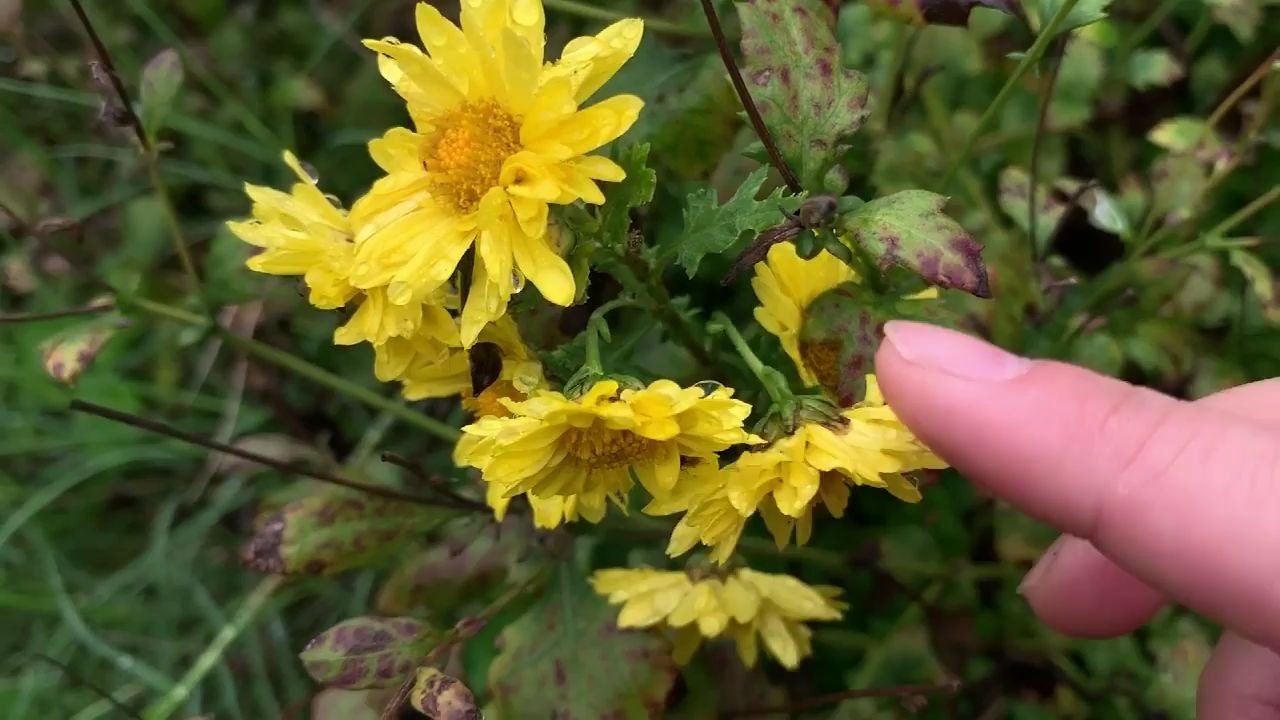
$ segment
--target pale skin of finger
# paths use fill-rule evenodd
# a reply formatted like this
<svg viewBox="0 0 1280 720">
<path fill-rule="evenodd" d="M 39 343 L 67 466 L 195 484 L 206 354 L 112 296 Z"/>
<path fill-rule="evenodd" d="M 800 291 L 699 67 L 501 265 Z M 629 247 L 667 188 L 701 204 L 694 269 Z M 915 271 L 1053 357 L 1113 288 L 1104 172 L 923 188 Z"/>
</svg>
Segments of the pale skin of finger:
<svg viewBox="0 0 1280 720">
<path fill-rule="evenodd" d="M 1129 633 L 1148 622 L 1167 602 L 1164 595 L 1108 559 L 1086 540 L 1064 534 L 1027 577 L 1020 590 L 1041 620 L 1057 631 L 1071 636 L 1091 638 L 1113 637 Z M 1241 417 L 1280 426 L 1280 380 L 1254 383 L 1229 389 L 1196 401 L 1195 405 L 1214 407 Z"/>
<path fill-rule="evenodd" d="M 1086 540 L 1065 534 L 1050 548 L 1024 580 L 1019 589 L 1038 617 L 1048 626 L 1065 635 L 1087 638 L 1109 638 L 1129 633 L 1147 622 L 1168 603 L 1164 595 L 1104 556 Z"/>
<path fill-rule="evenodd" d="M 1266 508 L 1280 508 L 1280 435 L 1274 427 L 1210 406 L 1198 407 L 1066 365 L 1020 359 L 967 336 L 911 323 L 891 323 L 877 362 L 881 385 L 891 405 L 932 448 L 980 485 L 1036 517 L 1092 543 L 1104 556 L 1166 595 L 1271 647 L 1280 647 L 1280 581 L 1272 566 L 1280 554 L 1280 528 Z"/>
<path fill-rule="evenodd" d="M 1202 720 L 1275 720 L 1280 717 L 1280 656 L 1231 632 L 1226 632 L 1220 640 L 1200 679 L 1197 697 L 1197 719 Z"/>
</svg>

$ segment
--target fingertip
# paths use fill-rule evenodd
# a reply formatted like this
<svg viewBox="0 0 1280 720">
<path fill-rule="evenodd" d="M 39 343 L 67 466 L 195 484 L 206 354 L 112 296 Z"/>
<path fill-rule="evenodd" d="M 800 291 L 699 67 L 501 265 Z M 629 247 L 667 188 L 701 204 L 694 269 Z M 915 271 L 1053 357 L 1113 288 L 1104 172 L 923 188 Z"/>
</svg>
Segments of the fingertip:
<svg viewBox="0 0 1280 720">
<path fill-rule="evenodd" d="M 1066 534 L 1053 544 L 1020 585 L 1019 590 L 1040 620 L 1060 634 L 1082 638 L 1112 638 L 1129 633 L 1145 624 L 1167 604 L 1160 593 L 1107 558 L 1087 541 Z"/>
</svg>

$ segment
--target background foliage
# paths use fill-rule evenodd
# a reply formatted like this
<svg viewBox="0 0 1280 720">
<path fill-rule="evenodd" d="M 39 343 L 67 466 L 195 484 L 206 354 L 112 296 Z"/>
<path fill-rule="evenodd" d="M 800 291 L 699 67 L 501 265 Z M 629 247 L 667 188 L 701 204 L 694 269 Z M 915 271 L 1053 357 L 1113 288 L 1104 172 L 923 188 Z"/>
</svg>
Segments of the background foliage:
<svg viewBox="0 0 1280 720">
<path fill-rule="evenodd" d="M 740 671 L 705 658 L 679 675 L 641 638 L 623 659 L 582 657 L 581 639 L 604 611 L 595 597 L 577 597 L 586 569 L 568 562 L 540 601 L 560 604 L 541 616 L 524 614 L 528 600 L 490 605 L 523 576 L 531 541 L 520 527 L 489 528 L 354 509 L 351 523 L 311 517 L 315 482 L 67 410 L 73 397 L 150 417 L 269 456 L 390 482 L 405 473 L 378 456 L 388 450 L 448 473 L 448 448 L 405 421 L 391 402 L 375 409 L 244 351 L 247 336 L 305 358 L 380 398 L 367 349 L 332 347 L 333 315 L 311 311 L 292 286 L 244 271 L 248 251 L 221 223 L 246 211 L 243 180 L 278 186 L 287 179 L 278 151 L 293 147 L 340 197 L 352 197 L 376 177 L 362 144 L 403 117 L 359 37 L 412 36 L 410 2 L 143 0 L 91 4 L 90 13 L 158 143 L 155 165 L 225 329 L 211 334 L 180 321 L 185 287 L 165 208 L 134 142 L 86 61 L 93 57 L 67 2 L 0 0 L 0 312 L 41 313 L 86 306 L 108 293 L 162 300 L 160 309 L 0 325 L 0 705 L 9 717 L 107 718 L 118 712 L 97 689 L 152 717 L 280 718 L 313 717 L 377 717 L 374 699 L 358 690 L 318 690 L 296 656 L 310 640 L 348 617 L 427 617 L 431 625 L 368 629 L 396 639 L 373 655 L 388 662 L 436 643 L 423 632 L 475 635 L 446 664 L 496 710 L 539 703 L 538 717 L 571 704 L 582 713 L 713 717 L 718 710 L 768 707 L 849 689 L 961 679 L 961 690 L 922 709 L 921 717 L 1192 718 L 1194 679 L 1216 632 L 1198 619 L 1171 611 L 1131 638 L 1088 642 L 1063 639 L 1036 624 L 1014 588 L 1053 534 L 946 475 L 916 507 L 860 493 L 845 522 L 820 524 L 813 548 L 787 560 L 761 553 L 757 566 L 843 586 L 851 606 L 842 625 L 818 630 L 816 656 L 797 674 Z M 861 132 L 833 146 L 855 193 L 869 199 L 919 187 L 951 197 L 947 211 L 985 245 L 994 300 L 944 293 L 953 321 L 1024 353 L 1063 358 L 1188 398 L 1280 372 L 1280 212 L 1280 73 L 1270 71 L 1280 39 L 1280 6 L 1271 0 L 1082 0 L 1030 72 L 1014 74 L 1056 2 L 1012 2 L 841 2 L 832 60 L 864 73 L 874 99 L 867 118 L 828 117 Z M 657 194 L 639 216 L 687 270 L 670 273 L 674 313 L 690 305 L 747 311 L 754 301 L 743 281 L 728 295 L 717 284 L 730 259 L 702 253 L 742 246 L 741 231 L 763 229 L 782 201 L 731 205 L 740 186 L 775 188 L 743 155 L 757 152 L 696 3 L 678 0 L 547 1 L 552 47 L 621 14 L 652 17 L 644 46 L 609 89 L 641 95 L 649 106 L 626 142 L 649 143 Z M 309 573 L 285 583 L 249 571 L 238 556 L 263 507 L 319 525 L 331 546 L 288 557 Z M 637 366 L 678 378 L 694 361 L 657 334 L 639 334 L 630 349 Z M 895 718 L 909 711 L 894 699 L 827 703 L 814 717 Z M 660 562 L 658 541 L 596 546 L 599 563 Z M 355 537 L 422 545 L 391 558 L 331 551 Z M 635 175 L 610 196 L 640 202 L 653 188 Z M 579 663 L 565 692 L 548 657 Z M 484 627 L 444 630 L 486 607 L 495 608 Z M 461 417 L 449 403 L 426 403 L 425 413 L 456 424 Z M 757 331 L 749 338 L 781 368 L 786 358 Z M 593 672 L 639 663 L 624 685 Z M 718 3 L 731 35 L 741 31 L 731 3 Z M 790 114 L 797 138 L 812 131 L 811 118 Z M 323 666 L 330 646 L 320 643 L 303 658 Z M 626 214 L 604 219 L 609 232 L 626 233 Z M 571 370 L 582 358 L 569 347 L 560 360 Z"/>
</svg>

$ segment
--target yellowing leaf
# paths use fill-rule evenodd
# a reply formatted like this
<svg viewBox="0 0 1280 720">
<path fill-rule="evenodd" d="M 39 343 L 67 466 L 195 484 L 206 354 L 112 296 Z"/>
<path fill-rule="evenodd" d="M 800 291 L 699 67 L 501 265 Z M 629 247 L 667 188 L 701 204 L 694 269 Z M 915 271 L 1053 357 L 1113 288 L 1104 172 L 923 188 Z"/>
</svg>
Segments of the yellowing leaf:
<svg viewBox="0 0 1280 720">
<path fill-rule="evenodd" d="M 104 346 L 110 341 L 122 326 L 122 318 L 113 315 L 96 319 L 60 332 L 46 340 L 41 346 L 42 363 L 46 371 L 54 380 L 69 385 L 74 384 L 81 374 L 91 366 Z"/>
<path fill-rule="evenodd" d="M 477 720 L 481 717 L 473 693 L 459 680 L 431 667 L 424 667 L 417 670 L 415 681 L 409 697 L 410 705 L 431 720 Z"/>
<path fill-rule="evenodd" d="M 1230 262 L 1243 274 L 1255 296 L 1260 300 L 1265 316 L 1273 322 L 1280 323 L 1280 288 L 1272 271 L 1264 262 L 1255 255 L 1244 250 L 1232 249 L 1228 255 Z"/>
<path fill-rule="evenodd" d="M 311 496 L 290 502 L 259 520 L 254 536 L 242 547 L 241 558 L 245 563 L 261 572 L 276 574 L 333 574 L 365 564 L 384 554 L 395 551 L 410 539 L 431 529 L 451 515 L 442 509 L 344 491 Z"/>
</svg>

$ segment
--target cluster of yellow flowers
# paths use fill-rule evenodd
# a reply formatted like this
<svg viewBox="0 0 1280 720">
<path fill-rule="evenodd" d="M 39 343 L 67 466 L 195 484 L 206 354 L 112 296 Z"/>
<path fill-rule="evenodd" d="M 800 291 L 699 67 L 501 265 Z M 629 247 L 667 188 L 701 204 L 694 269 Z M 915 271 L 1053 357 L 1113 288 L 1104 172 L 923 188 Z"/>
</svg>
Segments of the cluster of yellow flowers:
<svg viewBox="0 0 1280 720">
<path fill-rule="evenodd" d="M 377 53 L 381 73 L 406 103 L 414 128 L 394 128 L 370 143 L 368 151 L 385 174 L 346 213 L 290 153 L 284 159 L 298 179 L 289 192 L 249 185 L 253 219 L 228 224 L 234 234 L 262 249 L 247 264 L 260 273 L 301 276 L 318 309 L 355 308 L 333 339 L 339 345 L 372 344 L 377 378 L 400 383 L 407 399 L 459 396 L 476 418 L 453 451 L 457 465 L 479 469 L 493 513 L 501 520 L 512 498 L 525 495 L 542 529 L 581 519 L 599 523 L 612 503 L 624 511 L 637 481 L 649 497 L 645 514 L 682 514 L 666 551 L 673 557 L 703 543 L 721 566 L 729 560 L 748 519 L 759 512 L 778 545 L 808 542 L 819 503 L 835 518 L 844 514 L 852 486 L 879 487 L 910 503 L 921 497 L 906 472 L 943 466 L 887 408 L 872 375 L 863 402 L 787 423 L 785 433 L 765 440 L 743 427 L 753 408 L 725 387 L 704 383 L 688 388 L 664 379 L 648 384 L 604 376 L 588 382 L 579 394 L 552 390 L 506 309 L 513 294 L 530 282 L 550 303 L 571 306 L 580 293 L 553 230 L 548 206 L 605 202 L 597 182 L 625 179 L 620 166 L 591 152 L 623 135 L 639 117 L 640 99 L 621 95 L 580 108 L 635 52 L 643 32 L 640 20 L 623 20 L 597 35 L 570 41 L 557 62 L 545 63 L 542 0 L 462 0 L 460 27 L 447 22 L 432 5 L 418 4 L 416 19 L 425 50 L 388 38 L 364 43 Z M 780 663 L 793 668 L 811 649 L 805 621 L 839 619 L 834 590 L 747 569 L 709 574 L 614 569 L 595 575 L 595 589 L 622 604 L 621 627 L 647 627 L 664 623 L 675 630 L 677 654 L 687 659 L 703 638 L 730 635 L 747 663 L 755 662 L 757 635 Z M 859 278 L 846 264 L 825 251 L 807 261 L 785 242 L 755 268 L 756 320 L 779 339 L 807 386 L 828 372 L 799 342 L 806 309 L 819 295 Z M 469 350 L 480 341 L 496 346 L 503 362 L 496 381 L 473 397 Z M 737 445 L 749 448 L 722 468 L 720 454 Z"/>
<path fill-rule="evenodd" d="M 389 38 L 364 43 L 378 55 L 380 72 L 406 103 L 414 128 L 394 128 L 369 144 L 370 156 L 385 174 L 346 212 L 324 192 L 291 153 L 284 158 L 299 179 L 289 193 L 251 185 L 246 189 L 253 202 L 252 220 L 228 224 L 235 235 L 264 250 L 249 261 L 249 268 L 269 274 L 303 276 L 312 305 L 327 310 L 358 304 L 349 321 L 335 332 L 336 344 L 371 343 L 376 351 L 375 373 L 382 382 L 400 381 L 409 400 L 468 393 L 467 350 L 479 341 L 493 342 L 505 350 L 501 385 L 519 398 L 541 385 L 541 371 L 534 368 L 505 312 L 511 296 L 529 282 L 551 303 L 572 305 L 579 291 L 550 229 L 549 205 L 604 202 L 598 182 L 624 180 L 624 170 L 606 157 L 588 154 L 622 136 L 635 123 L 643 103 L 634 96 L 617 96 L 580 108 L 634 54 L 644 32 L 641 20 L 622 20 L 595 36 L 570 41 L 557 62 L 544 63 L 544 15 L 541 0 L 463 0 L 459 28 L 425 2 L 416 7 L 417 28 L 425 49 Z M 472 257 L 467 298 L 459 297 L 458 268 L 470 250 Z"/>
<path fill-rule="evenodd" d="M 622 607 L 618 619 L 619 628 L 647 628 L 663 625 L 673 632 L 674 658 L 681 665 L 690 659 L 704 640 L 725 636 L 734 639 L 739 655 L 747 667 L 756 664 L 759 637 L 768 652 L 789 669 L 794 669 L 805 656 L 811 654 L 811 631 L 803 622 L 838 620 L 845 605 L 837 600 L 841 590 L 826 586 L 812 587 L 791 576 L 768 574 L 744 568 L 722 576 L 693 576 L 685 572 L 666 572 L 649 569 L 609 569 L 596 572 L 590 580 L 596 592 Z"/>
</svg>

